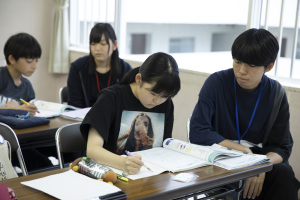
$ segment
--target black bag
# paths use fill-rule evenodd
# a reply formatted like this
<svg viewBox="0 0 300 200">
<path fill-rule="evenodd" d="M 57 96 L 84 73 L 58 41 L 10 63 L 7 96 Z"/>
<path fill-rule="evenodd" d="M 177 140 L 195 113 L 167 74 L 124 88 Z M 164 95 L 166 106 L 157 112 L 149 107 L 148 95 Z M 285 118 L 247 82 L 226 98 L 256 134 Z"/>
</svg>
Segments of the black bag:
<svg viewBox="0 0 300 200">
<path fill-rule="evenodd" d="M 42 125 L 49 124 L 50 122 L 50 120 L 45 118 L 39 117 L 29 116 L 29 112 L 27 111 L 22 110 L 6 109 L 0 109 L 0 122 L 2 122 L 8 125 L 12 128 L 15 129 L 19 129 L 32 127 Z"/>
</svg>

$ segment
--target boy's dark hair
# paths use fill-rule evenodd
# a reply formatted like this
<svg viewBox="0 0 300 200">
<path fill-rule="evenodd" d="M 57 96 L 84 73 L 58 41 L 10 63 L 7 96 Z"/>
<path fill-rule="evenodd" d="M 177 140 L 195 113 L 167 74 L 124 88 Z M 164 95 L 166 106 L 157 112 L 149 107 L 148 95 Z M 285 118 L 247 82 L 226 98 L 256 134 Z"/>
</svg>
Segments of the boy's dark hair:
<svg viewBox="0 0 300 200">
<path fill-rule="evenodd" d="M 131 71 L 127 72 L 123 78 L 120 83 L 123 84 L 129 84 L 135 82 L 135 78 L 136 74 L 141 73 L 142 77 L 142 82 L 152 83 L 156 82 L 155 86 L 150 90 L 155 93 L 160 94 L 164 97 L 174 97 L 179 91 L 181 86 L 178 66 L 175 60 L 172 56 L 161 52 L 157 52 L 159 53 L 155 53 L 148 57 L 140 67 L 132 69 Z"/>
<path fill-rule="evenodd" d="M 258 29 L 252 28 L 244 32 L 237 37 L 234 42 L 231 49 L 232 54 L 232 58 L 245 63 L 256 66 L 263 66 L 266 68 L 270 63 L 275 62 L 278 53 L 279 47 L 277 39 L 268 31 L 264 29 Z"/>
<path fill-rule="evenodd" d="M 17 33 L 19 34 L 12 35 L 6 42 L 4 48 L 4 53 L 7 64 L 10 64 L 8 57 L 12 55 L 16 61 L 20 58 L 40 58 L 42 52 L 41 47 L 37 40 L 32 36 L 26 33 Z"/>
<path fill-rule="evenodd" d="M 92 29 L 90 33 L 90 37 L 89 42 L 90 46 L 93 43 L 98 43 L 101 41 L 102 35 L 104 35 L 106 40 L 106 43 L 109 45 L 109 40 L 110 38 L 114 44 L 116 40 L 117 40 L 115 32 L 113 28 L 110 24 L 106 23 L 96 23 Z M 119 75 L 121 70 L 120 67 L 120 62 L 118 49 L 116 49 L 112 54 L 111 63 L 111 67 L 110 72 L 111 70 L 111 76 L 112 80 L 116 79 Z M 96 72 L 96 66 L 94 58 L 90 50 L 89 59 L 89 73 L 92 74 Z M 111 47 L 109 46 L 109 50 Z"/>
</svg>

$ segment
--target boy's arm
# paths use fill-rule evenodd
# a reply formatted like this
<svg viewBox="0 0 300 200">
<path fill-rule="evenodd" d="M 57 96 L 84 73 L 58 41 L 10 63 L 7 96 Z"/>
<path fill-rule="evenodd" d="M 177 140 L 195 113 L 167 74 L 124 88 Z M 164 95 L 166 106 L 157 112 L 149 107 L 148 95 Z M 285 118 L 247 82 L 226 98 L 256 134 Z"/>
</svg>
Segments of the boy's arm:
<svg viewBox="0 0 300 200">
<path fill-rule="evenodd" d="M 143 163 L 139 155 L 135 154 L 136 158 L 128 156 L 127 157 L 123 157 L 113 153 L 103 148 L 104 141 L 100 134 L 97 131 L 97 130 L 92 127 L 90 127 L 89 134 L 88 133 L 87 152 L 87 156 L 92 159 L 102 164 L 116 168 L 127 172 L 130 174 L 135 174 L 140 171 L 140 169 L 143 165 Z"/>
<path fill-rule="evenodd" d="M 286 94 L 285 94 L 281 103 L 278 115 L 277 116 L 266 142 L 263 146 L 262 151 L 262 153 L 267 155 L 271 153 L 277 154 L 276 161 L 277 163 L 279 157 L 285 161 L 289 159 L 292 149 L 293 144 L 293 140 L 290 132 L 289 121 L 290 117 L 289 112 L 289 107 L 287 99 Z M 273 155 L 272 158 L 274 158 Z"/>
<path fill-rule="evenodd" d="M 229 148 L 244 152 L 251 153 L 253 152 L 250 150 L 251 149 L 243 145 L 235 143 L 229 140 L 225 140 L 221 142 L 220 141 L 219 145 Z"/>
<path fill-rule="evenodd" d="M 243 145 L 239 144 L 233 142 L 228 140 L 225 140 L 221 142 L 220 141 L 219 145 L 233 149 L 238 150 L 244 152 L 252 153 L 252 151 L 247 147 Z M 265 155 L 270 159 L 269 163 L 270 162 L 273 164 L 277 164 L 283 162 L 283 158 L 277 153 L 273 152 L 270 152 Z"/>
<path fill-rule="evenodd" d="M 20 106 L 20 104 L 18 102 L 14 101 L 10 101 L 8 102 L 0 107 L 0 108 L 5 109 L 10 109 Z"/>
<path fill-rule="evenodd" d="M 34 104 L 30 103 L 29 105 L 24 105 L 26 104 L 20 105 L 18 102 L 12 101 L 9 102 L 0 107 L 0 109 L 11 109 L 20 110 L 24 110 L 29 112 L 30 116 L 34 116 L 38 110 L 37 108 Z"/>
</svg>

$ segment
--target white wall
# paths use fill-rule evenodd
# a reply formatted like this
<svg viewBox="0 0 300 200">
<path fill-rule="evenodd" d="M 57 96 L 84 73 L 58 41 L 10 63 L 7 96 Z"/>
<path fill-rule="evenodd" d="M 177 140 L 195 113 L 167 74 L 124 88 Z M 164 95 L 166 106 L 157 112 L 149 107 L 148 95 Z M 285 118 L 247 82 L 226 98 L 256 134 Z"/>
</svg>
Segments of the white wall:
<svg viewBox="0 0 300 200">
<path fill-rule="evenodd" d="M 23 1 L 15 0 L 0 0 L 0 25 L 1 29 L 0 34 L 0 46 L 1 50 L 0 57 L 0 66 L 6 66 L 5 58 L 3 54 L 3 48 L 6 41 L 10 36 L 19 32 L 26 32 L 34 36 L 39 42 L 42 48 L 42 55 L 40 61 L 39 59 L 38 67 L 34 74 L 29 78 L 35 90 L 37 99 L 41 99 L 58 102 L 58 93 L 59 87 L 66 85 L 66 79 L 67 75 L 56 75 L 48 73 L 48 69 L 50 41 L 50 37 L 52 29 L 54 12 L 54 4 L 52 0 L 21 0 Z"/>
</svg>

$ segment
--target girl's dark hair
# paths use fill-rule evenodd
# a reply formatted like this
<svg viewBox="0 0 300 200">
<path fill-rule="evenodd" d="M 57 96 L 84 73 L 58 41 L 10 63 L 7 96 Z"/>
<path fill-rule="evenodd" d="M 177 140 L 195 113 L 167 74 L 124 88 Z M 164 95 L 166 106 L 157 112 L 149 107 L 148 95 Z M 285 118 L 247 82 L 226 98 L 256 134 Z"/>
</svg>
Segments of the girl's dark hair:
<svg viewBox="0 0 300 200">
<path fill-rule="evenodd" d="M 104 35 L 106 40 L 106 42 L 109 46 L 109 38 L 114 44 L 117 39 L 113 28 L 110 24 L 106 23 L 96 23 L 92 29 L 90 33 L 90 37 L 89 41 L 90 45 L 93 43 L 98 43 L 101 41 L 102 35 Z M 110 66 L 111 66 L 111 74 L 112 80 L 116 79 L 119 75 L 121 70 L 120 69 L 120 62 L 118 49 L 116 49 L 112 54 Z M 92 74 L 96 72 L 96 66 L 94 58 L 90 50 L 89 59 L 89 73 Z M 108 51 L 111 47 L 110 45 Z"/>
<path fill-rule="evenodd" d="M 246 31 L 239 35 L 235 40 L 232 46 L 231 50 L 232 54 L 232 58 L 251 65 L 259 66 L 263 66 L 266 68 L 270 63 L 275 62 L 278 53 L 279 47 L 277 39 L 268 31 L 264 29 L 257 29 L 253 28 Z"/>
<path fill-rule="evenodd" d="M 126 74 L 123 78 L 120 83 L 123 84 L 129 84 L 135 82 L 135 78 L 136 74 L 141 73 L 142 77 L 142 82 L 151 83 L 156 82 L 155 86 L 150 90 L 155 93 L 160 94 L 164 97 L 173 97 L 177 94 L 181 87 L 178 66 L 174 58 L 170 55 L 162 52 L 158 52 L 153 54 L 148 57 L 140 67 L 133 69 Z"/>
<path fill-rule="evenodd" d="M 4 53 L 7 64 L 10 64 L 8 57 L 12 55 L 16 61 L 20 58 L 40 58 L 42 53 L 41 47 L 37 40 L 32 36 L 26 33 L 19 33 L 14 35 L 13 35 L 9 38 L 5 44 L 4 49 Z"/>
</svg>

